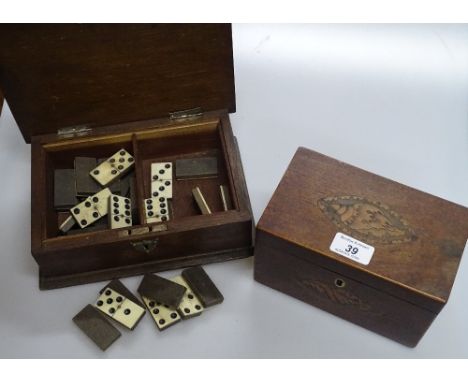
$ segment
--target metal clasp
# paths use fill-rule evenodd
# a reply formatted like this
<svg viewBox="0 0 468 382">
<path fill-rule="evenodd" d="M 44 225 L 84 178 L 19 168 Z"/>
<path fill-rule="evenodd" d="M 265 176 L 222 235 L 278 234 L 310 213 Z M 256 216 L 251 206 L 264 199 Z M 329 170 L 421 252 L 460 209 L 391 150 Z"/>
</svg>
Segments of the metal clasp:
<svg viewBox="0 0 468 382">
<path fill-rule="evenodd" d="M 136 242 L 131 242 L 131 244 L 137 251 L 142 252 L 148 254 L 154 251 L 158 243 L 158 238 L 154 238 L 156 239 L 149 239 Z"/>
</svg>

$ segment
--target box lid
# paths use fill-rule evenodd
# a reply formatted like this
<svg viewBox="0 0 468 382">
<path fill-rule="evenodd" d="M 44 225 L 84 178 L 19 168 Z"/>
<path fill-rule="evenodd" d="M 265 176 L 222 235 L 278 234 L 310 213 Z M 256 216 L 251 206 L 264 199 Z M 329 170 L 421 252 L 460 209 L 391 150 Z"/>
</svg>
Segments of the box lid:
<svg viewBox="0 0 468 382">
<path fill-rule="evenodd" d="M 468 209 L 365 171 L 315 152 L 300 147 L 295 155 L 259 222 L 257 229 L 286 241 L 305 250 L 293 252 L 314 263 L 435 312 L 439 312 L 448 299 L 468 236 Z M 341 233 L 375 248 L 369 263 L 365 265 L 332 251 L 332 243 L 337 233 Z"/>
<path fill-rule="evenodd" d="M 37 24 L 23 25 L 5 24 L 0 26 L 0 87 L 26 141 L 30 142 L 32 135 L 55 133 L 58 129 L 84 125 L 92 127 L 165 117 L 171 112 L 200 107 L 203 111 L 216 110 L 235 111 L 235 97 L 231 24 L 158 24 L 154 25 L 136 24 Z"/>
<path fill-rule="evenodd" d="M 0 117 L 1 115 L 1 114 L 3 106 L 3 101 L 4 99 L 3 94 L 0 88 Z"/>
</svg>

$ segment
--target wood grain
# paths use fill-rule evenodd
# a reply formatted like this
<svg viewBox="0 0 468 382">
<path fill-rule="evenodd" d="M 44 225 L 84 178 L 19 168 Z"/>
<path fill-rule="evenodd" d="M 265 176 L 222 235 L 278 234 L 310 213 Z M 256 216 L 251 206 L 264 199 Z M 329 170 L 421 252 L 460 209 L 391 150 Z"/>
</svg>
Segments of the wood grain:
<svg viewBox="0 0 468 382">
<path fill-rule="evenodd" d="M 115 143 L 113 136 L 100 133 L 90 136 L 88 141 L 83 138 L 60 140 L 54 135 L 35 138 L 32 144 L 32 151 L 40 160 L 33 161 L 32 190 L 33 199 L 32 220 L 33 255 L 40 266 L 41 288 L 52 288 L 140 273 L 199 264 L 250 255 L 253 244 L 253 219 L 237 147 L 229 124 L 223 114 L 212 114 L 189 122 L 179 120 L 178 125 L 188 127 L 183 135 L 178 128 L 174 128 L 176 139 L 172 139 L 167 133 L 156 135 L 153 130 L 164 131 L 165 126 L 178 126 L 172 121 L 166 120 L 166 124 L 144 126 L 140 123 L 126 127 L 125 140 Z M 139 184 L 138 203 L 140 207 L 145 196 L 145 182 L 142 178 L 149 174 L 149 168 L 143 171 L 145 161 L 159 159 L 154 147 L 162 149 L 161 155 L 172 155 L 173 159 L 193 154 L 216 151 L 222 165 L 218 182 L 230 185 L 229 189 L 236 202 L 236 209 L 227 212 L 221 211 L 221 200 L 214 202 L 215 197 L 219 198 L 216 179 L 203 179 L 203 185 L 217 210 L 210 216 L 199 215 L 192 206 L 181 201 L 175 205 L 179 210 L 172 221 L 167 222 L 167 230 L 152 231 L 138 220 L 133 228 L 145 229 L 137 235 L 120 235 L 119 231 L 107 229 L 95 232 L 85 232 L 67 236 L 57 236 L 57 214 L 53 207 L 53 180 L 50 175 L 54 169 L 73 165 L 73 159 L 76 154 L 92 156 L 96 153 L 108 154 L 122 146 L 131 152 L 135 149 L 136 170 L 135 175 Z M 139 252 L 132 244 L 143 240 L 158 240 L 154 252 L 148 253 Z M 186 188 L 181 186 L 176 191 L 180 193 Z M 196 125 L 202 132 L 201 136 Z M 165 143 L 160 145 L 160 139 Z"/>
<path fill-rule="evenodd" d="M 258 281 L 406 344 L 413 346 L 426 330 L 435 315 L 445 306 L 451 291 L 468 235 L 468 209 L 464 207 L 408 187 L 304 148 L 299 148 L 258 223 L 255 253 L 255 276 Z M 367 266 L 332 252 L 329 248 L 337 231 L 345 233 L 375 247 L 374 255 Z M 336 294 L 329 278 L 321 279 L 328 271 L 346 278 L 348 298 L 357 303 L 353 310 L 341 306 L 340 301 L 346 293 Z M 393 324 L 371 319 L 358 312 L 357 306 L 363 306 L 356 298 L 361 292 L 374 311 L 386 312 L 394 320 Z M 316 274 L 317 282 L 298 283 L 298 278 L 305 278 L 307 274 Z M 405 314 L 409 323 L 415 316 L 420 324 L 416 321 L 405 328 L 397 329 L 396 325 L 404 325 Z"/>
<path fill-rule="evenodd" d="M 260 282 L 280 291 L 349 321 L 387 337 L 410 347 L 415 347 L 437 315 L 430 311 L 359 282 L 346 276 L 315 265 L 302 256 L 296 256 L 290 244 L 276 237 L 272 237 L 265 233 L 258 232 L 255 250 L 255 279 Z M 337 279 L 342 280 L 345 284 L 345 288 L 339 288 L 334 284 Z"/>
<path fill-rule="evenodd" d="M 81 125 L 95 127 L 167 116 L 171 112 L 199 107 L 206 111 L 225 109 L 235 112 L 235 96 L 231 28 L 229 24 L 2 24 L 0 28 L 0 86 L 26 141 L 30 142 L 32 136 L 56 132 L 59 128 Z"/>
</svg>

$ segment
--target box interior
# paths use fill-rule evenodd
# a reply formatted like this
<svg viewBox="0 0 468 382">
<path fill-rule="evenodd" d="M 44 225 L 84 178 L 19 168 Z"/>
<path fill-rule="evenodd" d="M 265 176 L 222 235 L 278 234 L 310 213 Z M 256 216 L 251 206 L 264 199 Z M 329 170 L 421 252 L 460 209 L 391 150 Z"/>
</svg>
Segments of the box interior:
<svg viewBox="0 0 468 382">
<path fill-rule="evenodd" d="M 59 229 L 59 219 L 64 215 L 54 208 L 54 169 L 74 169 L 74 157 L 81 156 L 99 158 L 106 158 L 123 148 L 135 157 L 135 165 L 132 171 L 134 175 L 135 182 L 138 214 L 133 221 L 133 226 L 126 229 L 145 224 L 144 217 L 144 199 L 151 197 L 151 162 L 172 162 L 174 166 L 173 179 L 173 197 L 170 203 L 171 218 L 167 225 L 169 230 L 171 222 L 201 214 L 192 195 L 192 188 L 199 186 L 213 214 L 224 213 L 219 188 L 220 184 L 228 187 L 234 209 L 238 208 L 232 185 L 226 151 L 222 137 L 222 124 L 217 120 L 212 122 L 208 122 L 192 125 L 179 126 L 171 124 L 165 127 L 151 128 L 124 134 L 103 136 L 95 139 L 72 140 L 43 146 L 45 153 L 46 212 L 43 219 L 43 239 L 48 239 L 60 236 Z M 215 156 L 218 160 L 218 173 L 215 177 L 177 180 L 175 174 L 175 160 L 183 158 L 192 158 L 205 156 Z M 97 231 L 102 232 L 108 232 L 107 217 L 103 217 L 94 224 Z M 73 233 L 69 233 L 66 237 L 72 237 L 83 232 L 76 225 Z M 202 217 L 209 219 L 211 215 L 206 215 Z"/>
</svg>

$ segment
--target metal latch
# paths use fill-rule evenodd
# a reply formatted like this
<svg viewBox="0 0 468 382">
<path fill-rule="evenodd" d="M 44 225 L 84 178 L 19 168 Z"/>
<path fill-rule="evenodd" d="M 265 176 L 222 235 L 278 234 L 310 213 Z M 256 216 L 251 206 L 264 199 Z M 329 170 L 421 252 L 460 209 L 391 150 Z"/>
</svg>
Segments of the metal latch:
<svg viewBox="0 0 468 382">
<path fill-rule="evenodd" d="M 57 135 L 61 138 L 70 138 L 84 136 L 89 134 L 92 130 L 92 128 L 86 125 L 82 125 L 78 126 L 67 127 L 59 129 L 58 128 Z"/>
<path fill-rule="evenodd" d="M 158 243 L 158 239 L 156 238 L 157 239 L 152 239 L 144 240 L 136 242 L 131 242 L 131 244 L 137 251 L 142 252 L 148 254 L 152 252 L 156 247 Z"/>
<path fill-rule="evenodd" d="M 170 117 L 170 119 L 176 119 L 191 118 L 198 117 L 203 115 L 203 111 L 200 107 L 196 107 L 196 108 L 173 112 L 169 113 Z"/>
</svg>

